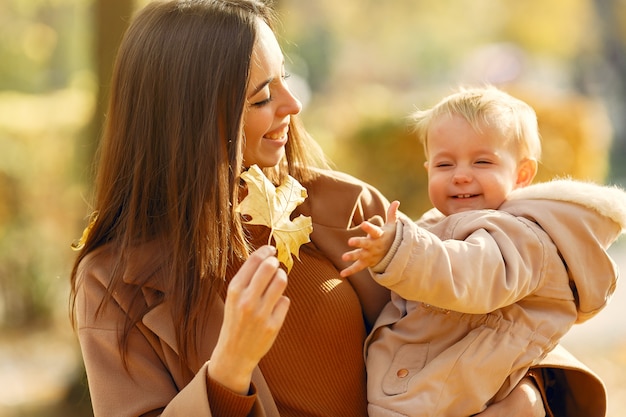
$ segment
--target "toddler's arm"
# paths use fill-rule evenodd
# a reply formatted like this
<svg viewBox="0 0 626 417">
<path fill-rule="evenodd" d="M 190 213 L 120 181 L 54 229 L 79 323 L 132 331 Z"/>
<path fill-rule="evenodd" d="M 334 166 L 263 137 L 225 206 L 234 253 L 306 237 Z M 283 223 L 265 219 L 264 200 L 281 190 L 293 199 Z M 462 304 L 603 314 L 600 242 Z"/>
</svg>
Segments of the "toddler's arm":
<svg viewBox="0 0 626 417">
<path fill-rule="evenodd" d="M 383 259 L 391 247 L 394 241 L 396 233 L 397 212 L 400 203 L 394 200 L 390 205 L 387 212 L 387 221 L 383 227 L 377 226 L 365 220 L 360 226 L 363 231 L 367 233 L 367 237 L 353 237 L 348 240 L 348 245 L 357 249 L 344 253 L 341 258 L 345 261 L 354 261 L 351 265 L 341 271 L 340 276 L 346 277 L 366 268 L 375 266 Z"/>
</svg>

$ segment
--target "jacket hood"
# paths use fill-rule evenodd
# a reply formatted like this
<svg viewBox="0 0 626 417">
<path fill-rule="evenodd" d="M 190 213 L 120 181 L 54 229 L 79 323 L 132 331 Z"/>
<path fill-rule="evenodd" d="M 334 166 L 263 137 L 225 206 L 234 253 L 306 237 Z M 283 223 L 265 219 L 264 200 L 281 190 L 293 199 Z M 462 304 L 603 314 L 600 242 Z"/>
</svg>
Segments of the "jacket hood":
<svg viewBox="0 0 626 417">
<path fill-rule="evenodd" d="M 514 190 L 500 209 L 517 216 L 523 216 L 535 222 L 548 233 L 556 245 L 567 267 L 571 286 L 576 299 L 578 311 L 578 322 L 583 322 L 593 316 L 606 305 L 615 289 L 618 276 L 617 266 L 605 250 L 626 230 L 626 192 L 615 186 L 606 186 L 566 179 L 559 179 Z"/>
<path fill-rule="evenodd" d="M 586 207 L 595 211 L 599 214 L 612 220 L 620 226 L 622 233 L 626 232 L 626 192 L 617 186 L 604 186 L 592 183 L 578 181 L 567 179 L 561 179 L 533 185 L 523 188 L 517 189 L 511 192 L 507 200 L 512 201 L 522 199 L 547 199 L 573 203 Z"/>
</svg>

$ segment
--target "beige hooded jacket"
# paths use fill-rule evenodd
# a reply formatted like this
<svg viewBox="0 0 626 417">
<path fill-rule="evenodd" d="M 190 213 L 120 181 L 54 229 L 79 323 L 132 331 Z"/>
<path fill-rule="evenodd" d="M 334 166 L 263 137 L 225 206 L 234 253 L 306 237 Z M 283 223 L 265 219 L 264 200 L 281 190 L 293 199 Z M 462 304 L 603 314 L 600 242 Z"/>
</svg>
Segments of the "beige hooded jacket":
<svg viewBox="0 0 626 417">
<path fill-rule="evenodd" d="M 515 190 L 499 210 L 466 211 L 446 217 L 434 209 L 416 224 L 402 218 L 401 239 L 396 241 L 395 254 L 383 273 L 374 276 L 377 281 L 392 290 L 392 300 L 382 312 L 367 343 L 368 398 L 370 416 L 467 416 L 482 411 L 490 402 L 504 398 L 526 373 L 529 367 L 537 364 L 574 323 L 582 322 L 593 316 L 605 306 L 615 289 L 618 271 L 606 250 L 626 228 L 626 193 L 616 188 L 565 180 L 560 180 Z M 604 415 L 603 410 L 583 415 Z"/>
</svg>

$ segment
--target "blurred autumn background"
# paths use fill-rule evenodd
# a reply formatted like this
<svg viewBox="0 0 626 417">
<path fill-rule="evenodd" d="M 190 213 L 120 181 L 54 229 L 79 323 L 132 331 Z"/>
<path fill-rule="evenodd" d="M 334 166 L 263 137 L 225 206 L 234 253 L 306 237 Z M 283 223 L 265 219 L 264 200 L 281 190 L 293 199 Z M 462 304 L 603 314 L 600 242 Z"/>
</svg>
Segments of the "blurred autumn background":
<svg viewBox="0 0 626 417">
<path fill-rule="evenodd" d="M 422 151 L 410 133 L 406 118 L 414 109 L 428 107 L 459 85 L 493 83 L 530 103 L 537 110 L 544 143 L 544 154 L 538 181 L 563 175 L 626 186 L 626 1 L 622 0 L 340 0 L 280 0 L 276 2 L 282 21 L 279 31 L 293 87 L 305 105 L 304 122 L 325 149 L 336 167 L 373 183 L 391 199 L 400 199 L 403 210 L 415 218 L 428 207 Z M 148 1 L 144 0 L 0 0 L 0 417 L 63 417 L 92 416 L 79 350 L 67 318 L 68 277 L 73 257 L 69 244 L 80 235 L 89 213 L 91 159 L 99 136 L 112 61 L 119 39 L 133 11 Z M 609 417 L 620 417 L 626 407 L 626 294 L 621 283 L 611 305 L 595 319 L 574 329 L 563 343 L 605 379 L 609 394 Z M 611 251 L 619 265 L 626 271 L 624 238 Z"/>
</svg>

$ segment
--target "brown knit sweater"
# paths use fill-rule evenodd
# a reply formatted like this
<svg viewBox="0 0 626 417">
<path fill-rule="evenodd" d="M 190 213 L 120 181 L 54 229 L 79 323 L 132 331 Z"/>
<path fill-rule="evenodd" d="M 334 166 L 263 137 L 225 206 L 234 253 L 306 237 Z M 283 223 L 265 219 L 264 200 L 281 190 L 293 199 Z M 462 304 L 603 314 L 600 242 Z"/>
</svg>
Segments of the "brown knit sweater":
<svg viewBox="0 0 626 417">
<path fill-rule="evenodd" d="M 273 347 L 260 363 L 260 367 L 273 393 L 282 416 L 366 416 L 366 382 L 363 358 L 363 342 L 366 334 L 359 301 L 349 282 L 339 278 L 337 271 L 329 261 L 312 250 L 302 250 L 301 263 L 296 261 L 290 274 L 286 294 L 291 299 L 291 306 L 285 323 Z"/>
<path fill-rule="evenodd" d="M 289 312 L 274 345 L 262 360 L 259 366 L 270 388 L 282 416 L 362 417 L 367 415 L 366 378 L 363 357 L 363 344 L 366 333 L 359 300 L 350 283 L 340 278 L 336 268 L 310 243 L 300 248 L 300 260 L 296 259 L 288 278 L 288 284 L 285 294 L 291 300 Z M 254 386 L 249 396 L 239 396 L 229 392 L 213 382 L 209 384 L 209 398 L 213 414 L 217 416 L 246 415 L 252 408 L 254 397 Z"/>
</svg>

